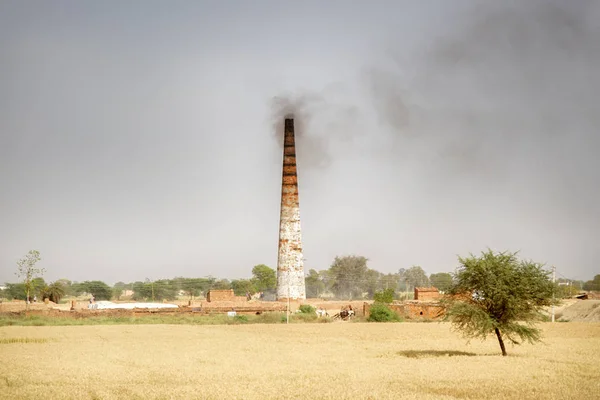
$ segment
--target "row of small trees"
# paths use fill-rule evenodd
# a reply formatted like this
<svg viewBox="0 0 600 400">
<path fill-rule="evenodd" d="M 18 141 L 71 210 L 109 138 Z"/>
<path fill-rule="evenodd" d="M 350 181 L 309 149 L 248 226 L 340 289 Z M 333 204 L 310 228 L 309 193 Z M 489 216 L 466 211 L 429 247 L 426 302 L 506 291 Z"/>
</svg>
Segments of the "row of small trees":
<svg viewBox="0 0 600 400">
<path fill-rule="evenodd" d="M 450 280 L 446 295 L 441 301 L 446 311 L 446 317 L 465 337 L 486 339 L 490 334 L 495 334 L 503 355 L 507 355 L 505 341 L 517 344 L 526 341 L 533 343 L 541 340 L 541 331 L 534 324 L 544 318 L 543 309 L 556 303 L 557 284 L 550 278 L 551 272 L 538 263 L 518 259 L 516 253 L 503 252 L 499 254 L 489 250 L 478 256 L 459 258 L 460 266 Z M 372 320 L 397 320 L 394 313 L 385 305 L 393 300 L 396 285 L 404 278 L 404 282 L 419 285 L 427 284 L 425 273 L 418 267 L 399 272 L 397 276 L 383 275 L 366 267 L 367 260 L 363 257 L 350 256 L 343 258 L 337 257 L 326 274 L 317 274 L 317 281 L 325 284 L 321 276 L 332 280 L 329 288 L 350 297 L 356 295 L 359 290 L 373 290 L 374 302 Z M 68 282 L 55 282 L 51 285 L 60 287 L 59 293 L 53 291 L 38 276 L 44 271 L 35 267 L 40 258 L 38 252 L 32 251 L 19 262 L 17 275 L 23 278 L 22 288 L 28 300 L 36 287 L 40 287 L 40 295 L 45 295 L 49 298 L 64 295 L 66 285 L 72 290 L 84 290 L 98 297 L 110 297 L 113 291 L 121 288 L 116 285 L 112 289 L 102 282 L 92 281 L 75 284 Z M 187 291 L 191 296 L 214 285 L 210 278 L 194 280 L 176 278 L 154 288 L 156 282 L 136 283 L 132 285 L 134 292 L 141 297 L 149 289 L 153 297 L 157 296 L 157 291 L 174 285 Z M 268 290 L 276 285 L 275 271 L 263 264 L 253 268 L 253 278 L 239 285 L 238 290 L 255 291 Z M 600 281 L 600 275 L 596 275 L 593 282 Z M 385 284 L 386 288 L 376 291 Z"/>
<path fill-rule="evenodd" d="M 409 292 L 416 287 L 424 287 L 435 286 L 441 291 L 446 291 L 452 283 L 452 275 L 448 273 L 438 273 L 428 276 L 420 266 L 416 266 L 406 269 L 402 268 L 396 273 L 389 273 L 385 274 L 368 267 L 368 259 L 362 256 L 351 256 L 336 257 L 329 269 L 318 271 L 310 268 L 306 276 L 306 285 L 307 297 L 320 297 L 327 293 L 332 293 L 336 298 L 351 299 L 367 298 L 372 300 L 375 292 L 390 288 L 398 295 L 403 292 Z"/>
<path fill-rule="evenodd" d="M 33 250 L 17 263 L 18 269 L 17 275 L 22 279 L 20 283 L 8 283 L 5 290 L 0 293 L 0 297 L 26 300 L 36 297 L 41 300 L 45 298 L 57 303 L 65 296 L 93 295 L 97 300 L 121 299 L 126 290 L 132 292 L 131 298 L 138 301 L 151 301 L 174 300 L 182 294 L 192 299 L 199 296 L 204 296 L 211 289 L 233 289 L 238 296 L 260 292 L 274 294 L 276 287 L 276 271 L 264 264 L 256 265 L 252 270 L 252 277 L 248 279 L 218 279 L 213 277 L 193 278 L 180 277 L 153 281 L 147 280 L 128 283 L 118 282 L 112 287 L 101 281 L 72 282 L 64 278 L 47 284 L 41 276 L 46 271 L 35 266 L 40 259 L 40 253 Z M 368 258 L 352 255 L 336 257 L 329 268 L 321 271 L 310 269 L 306 275 L 306 292 L 308 298 L 317 298 L 329 294 L 339 299 L 373 299 L 376 293 L 385 290 L 396 298 L 400 298 L 416 287 L 434 286 L 442 292 L 447 292 L 453 286 L 453 276 L 449 273 L 436 273 L 428 276 L 420 266 L 415 266 L 405 269 L 399 269 L 397 273 L 382 273 L 368 267 Z M 558 286 L 555 294 L 558 298 L 571 296 L 582 287 L 589 290 L 600 290 L 600 275 L 596 275 L 593 281 Z"/>
</svg>

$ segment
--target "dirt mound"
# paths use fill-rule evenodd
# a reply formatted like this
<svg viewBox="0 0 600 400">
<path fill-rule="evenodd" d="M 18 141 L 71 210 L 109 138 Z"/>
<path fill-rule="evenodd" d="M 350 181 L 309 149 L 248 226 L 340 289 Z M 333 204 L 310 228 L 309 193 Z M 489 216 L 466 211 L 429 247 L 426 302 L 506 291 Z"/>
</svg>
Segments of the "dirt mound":
<svg viewBox="0 0 600 400">
<path fill-rule="evenodd" d="M 557 314 L 557 319 L 561 321 L 588 322 L 600 322 L 600 300 L 580 300 L 563 309 L 560 316 Z"/>
</svg>

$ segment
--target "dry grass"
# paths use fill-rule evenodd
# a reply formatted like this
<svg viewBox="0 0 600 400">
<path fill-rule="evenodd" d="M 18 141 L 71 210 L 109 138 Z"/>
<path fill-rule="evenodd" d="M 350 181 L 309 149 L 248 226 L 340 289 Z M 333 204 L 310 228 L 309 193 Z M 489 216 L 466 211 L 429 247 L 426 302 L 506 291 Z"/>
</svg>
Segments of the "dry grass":
<svg viewBox="0 0 600 400">
<path fill-rule="evenodd" d="M 401 323 L 397 324 L 337 323 L 326 324 L 201 326 L 179 325 L 1 327 L 0 339 L 10 342 L 10 338 L 49 339 L 46 343 L 6 343 L 0 350 L 0 398 L 11 399 L 283 399 L 404 399 L 543 399 L 598 398 L 600 385 L 600 323 L 544 323 L 545 344 L 508 347 L 509 357 L 500 357 L 498 343 L 491 340 L 466 344 L 444 324 Z"/>
</svg>

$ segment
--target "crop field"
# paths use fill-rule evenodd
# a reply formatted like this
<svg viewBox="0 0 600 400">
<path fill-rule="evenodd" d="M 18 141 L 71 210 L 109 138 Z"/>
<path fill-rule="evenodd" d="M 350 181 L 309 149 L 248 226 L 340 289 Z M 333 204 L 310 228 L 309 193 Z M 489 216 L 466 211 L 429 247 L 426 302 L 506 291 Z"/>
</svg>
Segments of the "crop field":
<svg viewBox="0 0 600 400">
<path fill-rule="evenodd" d="M 600 398 L 600 323 L 543 323 L 544 343 L 534 345 L 508 346 L 509 357 L 501 357 L 497 341 L 493 338 L 468 344 L 445 323 L 383 323 L 336 322 L 327 324 L 177 325 L 27 326 L 6 326 L 0 328 L 0 399 L 342 399 L 537 399 Z"/>
</svg>

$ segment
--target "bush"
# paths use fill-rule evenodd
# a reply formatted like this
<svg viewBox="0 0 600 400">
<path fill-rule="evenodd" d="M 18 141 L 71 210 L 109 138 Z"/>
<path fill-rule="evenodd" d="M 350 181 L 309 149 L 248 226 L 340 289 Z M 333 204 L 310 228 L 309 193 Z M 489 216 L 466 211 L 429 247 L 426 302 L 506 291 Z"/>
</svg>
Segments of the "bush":
<svg viewBox="0 0 600 400">
<path fill-rule="evenodd" d="M 384 303 L 388 304 L 393 302 L 395 292 L 394 289 L 389 288 L 379 292 L 374 293 L 374 301 L 377 303 Z"/>
<path fill-rule="evenodd" d="M 247 323 L 248 321 L 248 317 L 245 315 L 238 315 L 234 316 L 233 320 L 238 323 Z"/>
<path fill-rule="evenodd" d="M 316 313 L 316 309 L 310 305 L 306 304 L 302 304 L 304 305 L 300 305 L 299 309 L 300 313 L 307 314 L 314 314 Z"/>
<path fill-rule="evenodd" d="M 375 303 L 370 307 L 368 321 L 371 322 L 396 322 L 401 321 L 400 317 L 392 310 L 384 304 L 380 303 Z"/>
</svg>

